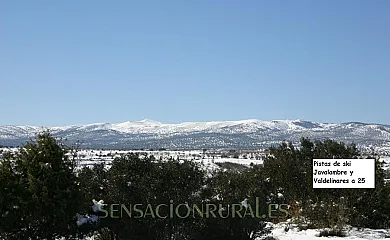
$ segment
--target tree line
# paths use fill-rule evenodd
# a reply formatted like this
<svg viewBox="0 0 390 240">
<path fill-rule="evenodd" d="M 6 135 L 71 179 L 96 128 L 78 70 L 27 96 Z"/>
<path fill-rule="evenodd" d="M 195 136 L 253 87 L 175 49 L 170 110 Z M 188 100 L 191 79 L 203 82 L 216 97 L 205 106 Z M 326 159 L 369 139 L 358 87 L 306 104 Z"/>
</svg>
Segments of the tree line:
<svg viewBox="0 0 390 240">
<path fill-rule="evenodd" d="M 247 167 L 221 169 L 210 172 L 201 165 L 192 161 L 176 160 L 162 160 L 149 156 L 129 153 L 113 160 L 110 168 L 101 163 L 90 167 L 78 168 L 74 150 L 65 146 L 48 132 L 44 132 L 15 152 L 5 152 L 0 162 L 0 239 L 82 239 L 87 236 L 95 236 L 99 239 L 112 240 L 138 239 L 163 240 L 167 239 L 198 240 L 202 239 L 247 240 L 267 235 L 271 231 L 266 222 L 279 222 L 290 218 L 302 228 L 334 228 L 341 229 L 347 225 L 362 227 L 379 228 L 389 227 L 390 219 L 390 187 L 384 180 L 384 172 L 378 159 L 376 163 L 376 189 L 312 189 L 312 158 L 358 158 L 362 157 L 354 145 L 348 145 L 330 140 L 320 141 L 302 139 L 299 149 L 288 143 L 283 143 L 270 149 L 270 154 L 264 160 L 264 164 Z M 80 225 L 77 224 L 78 216 L 94 215 L 91 209 L 93 199 L 104 200 L 104 213 L 110 213 L 114 206 L 157 206 L 165 203 L 159 214 L 169 216 L 169 204 L 181 204 L 178 214 L 182 216 L 187 214 L 186 206 L 224 206 L 220 209 L 214 209 L 215 217 L 206 217 L 192 209 L 189 217 L 151 217 L 154 213 L 149 209 L 148 217 L 129 217 L 125 209 L 116 209 L 116 214 L 123 214 L 123 217 L 99 213 L 99 220 Z M 253 217 L 255 211 L 260 210 L 253 207 L 256 202 L 261 202 L 261 217 Z M 233 216 L 234 211 L 229 211 L 231 206 L 240 208 L 244 216 Z M 277 211 L 271 207 L 286 206 L 286 214 L 278 216 L 285 211 Z M 276 217 L 271 217 L 270 211 L 276 214 Z"/>
</svg>

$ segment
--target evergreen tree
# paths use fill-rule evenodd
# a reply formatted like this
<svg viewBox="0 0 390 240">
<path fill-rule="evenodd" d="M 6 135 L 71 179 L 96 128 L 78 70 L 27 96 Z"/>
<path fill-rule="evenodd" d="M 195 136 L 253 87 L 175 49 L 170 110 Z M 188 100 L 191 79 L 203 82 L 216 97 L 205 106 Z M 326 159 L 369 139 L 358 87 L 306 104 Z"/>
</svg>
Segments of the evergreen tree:
<svg viewBox="0 0 390 240">
<path fill-rule="evenodd" d="M 79 206 L 79 193 L 77 183 L 77 179 L 74 170 L 74 163 L 68 156 L 64 146 L 60 143 L 48 132 L 44 132 L 36 137 L 35 141 L 28 142 L 25 146 L 20 148 L 16 154 L 6 154 L 0 162 L 0 184 L 0 211 L 3 215 L 0 226 L 1 231 L 1 235 L 8 239 L 43 239 L 52 240 L 58 237 L 71 235 L 75 225 L 74 219 Z"/>
</svg>

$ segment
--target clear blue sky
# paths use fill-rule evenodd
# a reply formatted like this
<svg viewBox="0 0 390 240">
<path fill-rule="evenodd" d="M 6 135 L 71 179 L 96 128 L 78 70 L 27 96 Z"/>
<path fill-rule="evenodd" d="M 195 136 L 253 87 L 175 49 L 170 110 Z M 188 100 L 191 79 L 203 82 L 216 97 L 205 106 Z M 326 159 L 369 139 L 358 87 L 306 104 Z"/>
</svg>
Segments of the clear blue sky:
<svg viewBox="0 0 390 240">
<path fill-rule="evenodd" d="M 182 0 L 102 1 L 98 0 L 62 1 L 21 0 L 21 1 L 0 1 L 0 125 L 64 125 L 100 122 L 117 122 L 139 120 L 146 118 L 169 123 L 188 121 L 237 120 L 255 118 L 264 120 L 283 119 L 301 119 L 324 122 L 337 122 L 358 121 L 390 124 L 390 0 L 298 0 L 294 1 L 262 0 L 204 0 L 188 1 Z"/>
</svg>

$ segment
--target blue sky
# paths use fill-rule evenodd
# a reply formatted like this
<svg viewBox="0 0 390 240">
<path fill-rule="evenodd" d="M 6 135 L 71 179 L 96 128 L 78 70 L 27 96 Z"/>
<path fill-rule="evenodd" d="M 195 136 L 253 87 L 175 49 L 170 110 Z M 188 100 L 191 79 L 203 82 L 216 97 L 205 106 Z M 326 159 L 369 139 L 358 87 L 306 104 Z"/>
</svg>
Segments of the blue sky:
<svg viewBox="0 0 390 240">
<path fill-rule="evenodd" d="M 289 1 L 267 0 L 201 0 L 193 1 L 175 0 L 113 1 L 87 0 L 79 1 L 26 0 L 22 1 L 0 1 L 0 101 L 1 105 L 0 125 L 63 125 L 99 122 L 117 122 L 139 120 L 146 118 L 164 122 L 175 123 L 186 121 L 235 120 L 258 118 L 263 120 L 286 119 L 302 119 L 323 122 L 336 122 L 358 121 L 390 124 L 389 98 L 390 76 L 390 0 L 331 0 L 323 1 L 303 0 Z"/>
</svg>

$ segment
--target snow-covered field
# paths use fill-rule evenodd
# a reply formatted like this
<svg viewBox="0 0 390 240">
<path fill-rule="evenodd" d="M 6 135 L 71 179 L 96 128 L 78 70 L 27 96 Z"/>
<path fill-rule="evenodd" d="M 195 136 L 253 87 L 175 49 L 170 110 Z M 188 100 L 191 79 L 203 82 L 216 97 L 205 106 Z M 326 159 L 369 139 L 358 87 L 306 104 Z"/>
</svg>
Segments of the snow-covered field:
<svg viewBox="0 0 390 240">
<path fill-rule="evenodd" d="M 105 163 L 109 166 L 115 158 L 128 153 L 138 153 L 141 155 L 153 156 L 157 159 L 167 160 L 170 159 L 189 160 L 201 163 L 206 167 L 213 169 L 214 168 L 218 168 L 217 163 L 231 163 L 240 164 L 245 166 L 262 164 L 265 153 L 261 150 L 249 152 L 236 153 L 237 157 L 225 156 L 217 151 L 208 151 L 198 150 L 176 151 L 171 151 L 167 150 L 163 151 L 133 150 L 99 150 L 81 149 L 77 151 L 77 158 L 79 167 L 90 166 L 100 163 Z M 384 163 L 384 169 L 390 169 L 390 156 L 384 156 L 380 158 Z M 17 148 L 0 148 L 0 159 L 3 152 L 10 151 L 17 151 Z"/>
<path fill-rule="evenodd" d="M 153 156 L 157 159 L 167 160 L 170 159 L 188 160 L 196 162 L 201 163 L 208 168 L 218 168 L 217 163 L 226 163 L 226 162 L 239 164 L 247 166 L 252 165 L 263 163 L 262 157 L 265 155 L 262 153 L 254 153 L 248 154 L 246 153 L 238 154 L 237 158 L 229 157 L 225 157 L 220 154 L 215 154 L 205 153 L 201 150 L 181 151 L 151 151 L 131 150 L 127 151 L 123 150 L 79 150 L 77 153 L 77 159 L 79 162 L 79 166 L 88 166 L 98 163 L 105 163 L 110 166 L 111 161 L 116 158 L 127 153 L 139 153 L 140 155 Z"/>
<path fill-rule="evenodd" d="M 277 240 L 319 240 L 324 239 L 347 240 L 364 240 L 385 239 L 390 238 L 390 229 L 362 229 L 352 228 L 346 231 L 347 235 L 344 237 L 319 237 L 320 230 L 316 229 L 301 230 L 301 231 L 297 228 L 292 226 L 288 227 L 288 223 L 284 222 L 283 223 L 275 224 L 269 223 L 269 226 L 273 227 L 272 233 L 267 236 L 271 236 Z M 96 240 L 92 237 L 91 238 L 87 238 L 84 240 Z M 258 238 L 255 240 L 261 240 L 266 237 Z M 285 230 L 287 225 L 288 231 Z"/>
<path fill-rule="evenodd" d="M 312 240 L 317 239 L 315 240 L 322 239 L 341 239 L 345 240 L 347 239 L 362 240 L 381 239 L 390 238 L 390 229 L 384 230 L 386 229 L 362 229 L 352 228 L 346 231 L 347 236 L 343 237 L 319 237 L 320 230 L 315 229 L 311 229 L 299 231 L 298 228 L 292 226 L 288 227 L 288 231 L 285 231 L 285 227 L 289 225 L 286 223 L 280 223 L 272 226 L 275 227 L 270 235 L 279 240 Z"/>
</svg>

